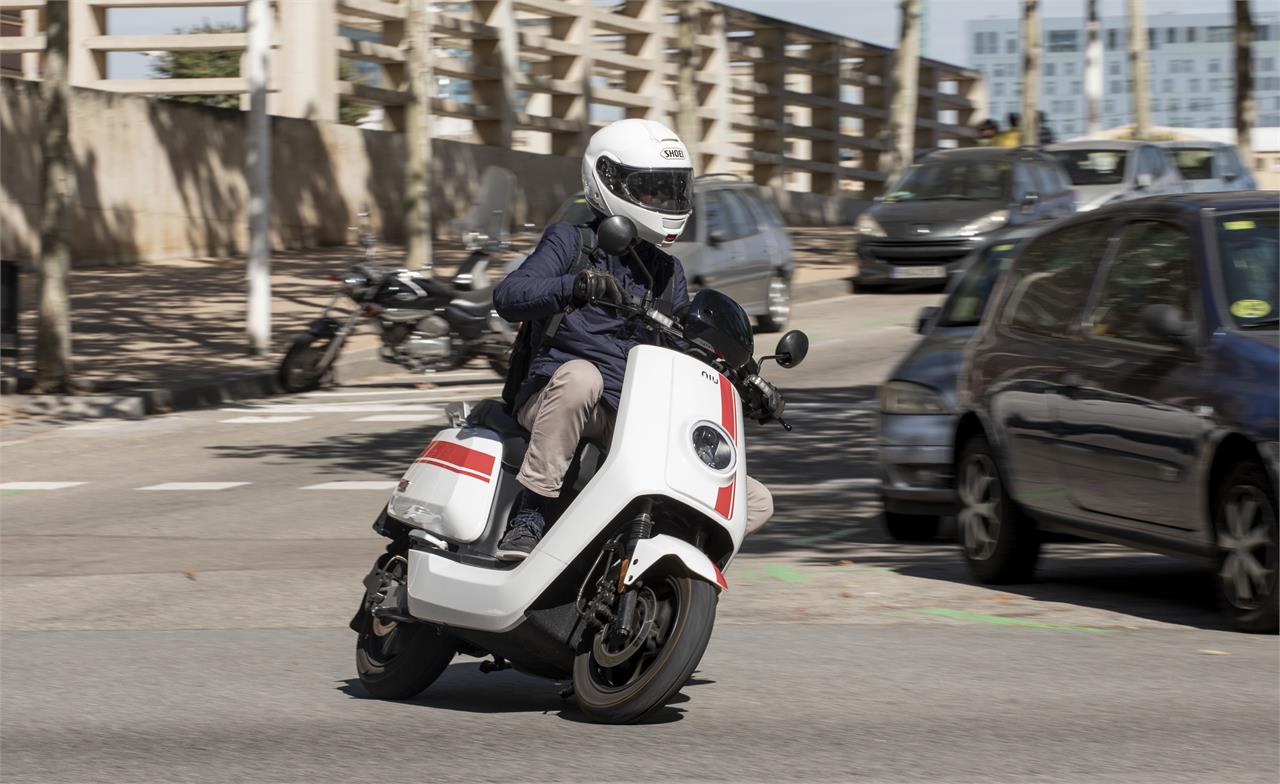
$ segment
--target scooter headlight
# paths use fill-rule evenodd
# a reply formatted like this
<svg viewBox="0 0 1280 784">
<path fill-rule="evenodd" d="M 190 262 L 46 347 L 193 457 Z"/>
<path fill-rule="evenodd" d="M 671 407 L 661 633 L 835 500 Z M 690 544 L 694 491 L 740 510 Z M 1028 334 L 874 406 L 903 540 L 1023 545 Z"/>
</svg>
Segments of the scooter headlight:
<svg viewBox="0 0 1280 784">
<path fill-rule="evenodd" d="M 724 471 L 732 465 L 734 457 L 734 448 L 727 436 L 721 429 L 709 424 L 699 424 L 694 429 L 692 435 L 693 449 L 699 460 L 712 469 L 718 471 Z"/>
</svg>

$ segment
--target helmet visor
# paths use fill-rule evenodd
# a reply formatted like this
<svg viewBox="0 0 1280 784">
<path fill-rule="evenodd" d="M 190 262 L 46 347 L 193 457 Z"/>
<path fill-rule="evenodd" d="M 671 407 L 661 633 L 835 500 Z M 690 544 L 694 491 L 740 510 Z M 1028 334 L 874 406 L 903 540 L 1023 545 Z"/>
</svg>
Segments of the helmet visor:
<svg viewBox="0 0 1280 784">
<path fill-rule="evenodd" d="M 626 174 L 623 183 L 624 198 L 646 208 L 662 213 L 677 214 L 689 213 L 692 208 L 693 186 L 693 174 L 690 168 L 680 169 L 655 169 L 633 170 Z"/>
</svg>

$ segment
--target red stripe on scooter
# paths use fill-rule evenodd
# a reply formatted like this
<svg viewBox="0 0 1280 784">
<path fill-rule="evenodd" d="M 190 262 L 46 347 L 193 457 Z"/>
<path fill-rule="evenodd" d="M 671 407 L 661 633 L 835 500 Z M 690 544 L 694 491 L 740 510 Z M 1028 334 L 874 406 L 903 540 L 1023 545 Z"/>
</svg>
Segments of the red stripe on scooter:
<svg viewBox="0 0 1280 784">
<path fill-rule="evenodd" d="M 715 572 L 716 581 L 724 590 L 728 590 L 729 586 L 720 569 L 713 563 L 712 565 Z"/>
<path fill-rule="evenodd" d="M 715 505 L 715 511 L 719 514 L 727 519 L 732 519 L 735 497 L 736 478 L 727 485 L 719 488 Z"/>
<path fill-rule="evenodd" d="M 733 442 L 737 444 L 736 433 L 736 406 L 734 400 L 733 390 L 727 378 L 721 375 L 720 380 L 721 413 L 722 425 Z"/>
<path fill-rule="evenodd" d="M 458 444 L 442 441 L 432 441 L 418 457 L 418 461 L 432 460 L 448 464 L 454 467 L 478 474 L 484 474 L 485 480 L 492 475 L 495 462 L 495 456 L 477 450 L 473 450 Z"/>
<path fill-rule="evenodd" d="M 439 467 L 468 477 L 475 478 L 487 483 L 491 480 L 489 476 L 469 471 L 449 463 L 444 462 L 429 458 L 415 460 L 415 463 L 422 463 Z"/>
</svg>

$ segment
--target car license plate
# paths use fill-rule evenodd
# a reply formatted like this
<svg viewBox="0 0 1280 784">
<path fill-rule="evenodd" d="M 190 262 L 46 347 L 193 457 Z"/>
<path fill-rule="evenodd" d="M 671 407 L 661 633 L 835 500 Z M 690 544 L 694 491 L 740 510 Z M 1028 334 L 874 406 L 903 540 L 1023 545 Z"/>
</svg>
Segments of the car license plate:
<svg viewBox="0 0 1280 784">
<path fill-rule="evenodd" d="M 937 278 L 946 278 L 947 274 L 945 266 L 895 266 L 892 270 L 892 277 L 902 279 Z"/>
</svg>

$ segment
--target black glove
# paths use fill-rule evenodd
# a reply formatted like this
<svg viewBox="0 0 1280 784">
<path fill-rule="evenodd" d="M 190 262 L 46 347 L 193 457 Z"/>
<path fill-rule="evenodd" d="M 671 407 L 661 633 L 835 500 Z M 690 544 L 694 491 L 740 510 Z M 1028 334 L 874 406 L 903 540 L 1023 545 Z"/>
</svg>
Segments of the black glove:
<svg viewBox="0 0 1280 784">
<path fill-rule="evenodd" d="M 779 417 L 783 414 L 785 407 L 785 402 L 781 394 L 776 387 L 758 375 L 753 375 L 746 380 L 752 390 L 751 401 L 753 409 L 749 415 L 762 422 Z"/>
<path fill-rule="evenodd" d="M 593 269 L 583 269 L 576 274 L 572 292 L 572 299 L 574 304 L 579 307 L 589 303 L 598 302 L 608 302 L 621 305 L 625 300 L 624 293 L 617 281 L 612 275 Z"/>
</svg>

